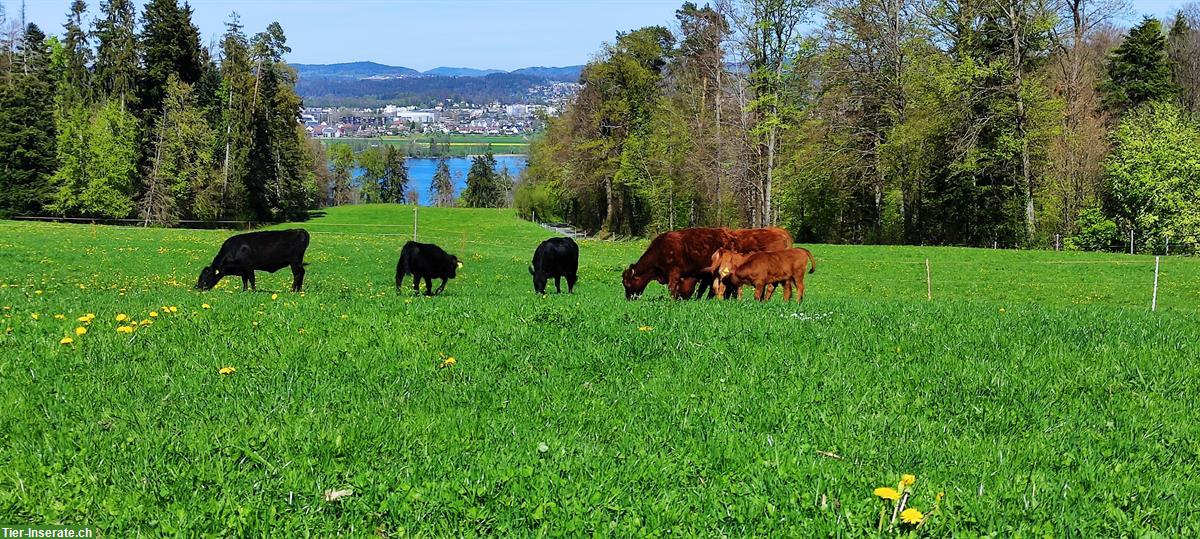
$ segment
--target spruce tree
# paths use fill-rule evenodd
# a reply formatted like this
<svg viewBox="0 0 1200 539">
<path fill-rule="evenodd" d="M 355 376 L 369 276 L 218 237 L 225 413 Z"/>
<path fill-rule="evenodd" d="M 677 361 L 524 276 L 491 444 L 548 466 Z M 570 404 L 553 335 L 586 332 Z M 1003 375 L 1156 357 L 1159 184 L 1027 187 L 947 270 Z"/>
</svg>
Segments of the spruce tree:
<svg viewBox="0 0 1200 539">
<path fill-rule="evenodd" d="M 1110 110 L 1122 112 L 1147 102 L 1171 99 L 1176 95 L 1177 89 L 1173 81 L 1170 61 L 1167 52 L 1167 43 L 1161 23 L 1155 18 L 1145 17 L 1140 24 L 1131 29 L 1122 44 L 1110 54 L 1107 66 L 1107 79 L 1100 87 L 1104 104 Z"/>
<path fill-rule="evenodd" d="M 431 184 L 430 190 L 433 197 L 433 205 L 440 207 L 446 207 L 453 206 L 454 202 L 454 187 L 453 180 L 445 156 L 439 158 Z"/>
<path fill-rule="evenodd" d="M 405 199 L 405 193 L 408 189 L 409 178 L 404 153 L 392 145 L 387 145 L 383 155 L 383 176 L 381 188 L 381 201 L 388 203 L 403 203 Z"/>
<path fill-rule="evenodd" d="M 7 76 L 0 78 L 0 213 L 29 213 L 38 211 L 48 194 L 48 179 L 54 168 L 55 138 L 54 111 L 55 76 L 51 69 L 50 53 L 45 36 L 35 24 L 29 24 L 17 42 L 8 44 Z"/>
<path fill-rule="evenodd" d="M 136 8 L 132 0 L 105 0 L 101 5 L 101 16 L 96 22 L 94 33 L 97 40 L 97 48 L 94 77 L 100 94 L 106 98 L 116 100 L 126 109 L 132 108 L 136 101 L 137 84 L 140 76 L 137 38 L 136 33 Z"/>
<path fill-rule="evenodd" d="M 499 184 L 499 177 L 496 171 L 496 162 L 493 154 L 489 152 L 484 155 L 473 157 L 471 166 L 468 172 L 466 180 L 467 185 L 462 194 L 462 201 L 465 206 L 479 208 L 501 207 L 506 193 Z"/>
<path fill-rule="evenodd" d="M 145 7 L 143 14 L 143 27 L 139 42 L 144 70 L 140 87 L 140 108 L 143 118 L 156 116 L 161 110 L 169 77 L 174 74 L 185 84 L 194 85 L 200 78 L 202 71 L 200 40 L 198 29 L 192 22 L 192 8 L 185 2 L 181 7 L 176 0 L 151 0 Z"/>
</svg>

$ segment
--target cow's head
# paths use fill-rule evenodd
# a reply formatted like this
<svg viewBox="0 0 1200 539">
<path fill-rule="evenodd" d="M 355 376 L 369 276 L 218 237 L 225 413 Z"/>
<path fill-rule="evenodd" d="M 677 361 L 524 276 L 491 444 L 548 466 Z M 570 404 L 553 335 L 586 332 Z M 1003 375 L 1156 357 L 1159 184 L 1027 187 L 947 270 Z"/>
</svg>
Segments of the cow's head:
<svg viewBox="0 0 1200 539">
<path fill-rule="evenodd" d="M 211 266 L 208 266 L 203 268 L 199 276 L 196 286 L 197 289 L 202 290 L 211 290 L 220 280 L 219 270 Z"/>
<path fill-rule="evenodd" d="M 714 272 L 717 279 L 725 279 L 734 273 L 744 260 L 745 256 L 732 250 L 722 249 L 713 254 L 715 270 Z"/>
<path fill-rule="evenodd" d="M 537 294 L 545 294 L 548 279 L 546 274 L 540 270 L 535 270 L 533 266 L 529 266 L 528 270 L 533 278 L 533 283 L 534 289 Z"/>
<path fill-rule="evenodd" d="M 632 264 L 621 274 L 627 300 L 635 300 L 643 293 L 650 280 L 650 275 L 643 273 L 638 273 Z"/>
</svg>

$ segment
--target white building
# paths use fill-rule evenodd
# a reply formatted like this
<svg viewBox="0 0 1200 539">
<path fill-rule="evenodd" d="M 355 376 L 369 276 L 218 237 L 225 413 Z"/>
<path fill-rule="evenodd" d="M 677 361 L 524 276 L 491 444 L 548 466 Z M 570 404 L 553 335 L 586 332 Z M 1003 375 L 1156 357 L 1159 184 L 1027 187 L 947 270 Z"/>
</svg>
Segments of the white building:
<svg viewBox="0 0 1200 539">
<path fill-rule="evenodd" d="M 396 118 L 418 123 L 428 124 L 437 122 L 439 117 L 439 113 L 435 111 L 425 111 L 408 110 L 396 112 Z"/>
</svg>

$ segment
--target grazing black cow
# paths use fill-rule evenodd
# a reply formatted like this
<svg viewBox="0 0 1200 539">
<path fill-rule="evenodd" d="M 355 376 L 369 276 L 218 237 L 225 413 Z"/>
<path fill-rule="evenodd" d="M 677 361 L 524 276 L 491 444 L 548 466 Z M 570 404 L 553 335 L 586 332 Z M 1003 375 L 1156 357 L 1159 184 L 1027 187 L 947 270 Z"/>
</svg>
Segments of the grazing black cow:
<svg viewBox="0 0 1200 539">
<path fill-rule="evenodd" d="M 577 280 L 579 252 L 577 244 L 570 238 L 560 237 L 546 240 L 539 245 L 535 251 L 529 271 L 533 278 L 534 291 L 539 294 L 545 294 L 548 278 L 554 278 L 557 293 L 561 293 L 560 278 L 565 277 L 567 281 L 569 293 L 573 293 L 573 288 Z"/>
<path fill-rule="evenodd" d="M 225 241 L 210 266 L 202 269 L 196 287 L 202 290 L 212 289 L 225 276 L 232 275 L 241 276 L 244 290 L 248 287 L 256 290 L 255 271 L 260 270 L 272 273 L 290 265 L 293 275 L 293 291 L 301 291 L 305 271 L 303 258 L 310 239 L 309 233 L 303 229 L 290 229 L 292 230 L 254 232 L 232 236 Z"/>
<path fill-rule="evenodd" d="M 403 246 L 396 269 L 395 281 L 397 289 L 401 288 L 405 274 L 413 274 L 413 290 L 419 293 L 420 289 L 419 283 L 420 279 L 424 279 L 426 290 L 424 295 L 436 295 L 443 291 L 449 279 L 455 278 L 457 269 L 461 268 L 462 264 L 456 256 L 447 253 L 436 245 L 409 241 Z M 440 277 L 441 283 L 436 291 L 432 291 L 431 279 Z"/>
</svg>

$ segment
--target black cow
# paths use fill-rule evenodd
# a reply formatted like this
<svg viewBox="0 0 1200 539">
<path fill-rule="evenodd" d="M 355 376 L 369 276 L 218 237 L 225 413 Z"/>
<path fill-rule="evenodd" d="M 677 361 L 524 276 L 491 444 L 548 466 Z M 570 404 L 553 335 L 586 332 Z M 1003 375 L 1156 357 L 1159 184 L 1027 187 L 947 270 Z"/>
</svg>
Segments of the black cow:
<svg viewBox="0 0 1200 539">
<path fill-rule="evenodd" d="M 413 290 L 419 293 L 420 289 L 419 280 L 424 279 L 426 290 L 424 295 L 436 295 L 443 291 L 449 279 L 455 278 L 457 269 L 461 268 L 462 264 L 457 257 L 449 254 L 436 245 L 409 241 L 402 248 L 400 256 L 396 269 L 395 281 L 398 291 L 402 286 L 405 274 L 413 274 Z M 441 283 L 436 291 L 432 291 L 431 279 L 440 277 Z"/>
<path fill-rule="evenodd" d="M 202 268 L 196 287 L 202 290 L 212 289 L 224 277 L 230 275 L 241 276 L 244 290 L 248 287 L 256 290 L 255 271 L 260 270 L 272 273 L 290 265 L 293 275 L 292 291 L 300 291 L 305 273 L 303 258 L 310 239 L 309 233 L 303 229 L 290 229 L 292 230 L 254 232 L 232 236 L 225 241 L 210 266 Z"/>
<path fill-rule="evenodd" d="M 535 251 L 529 271 L 533 278 L 534 291 L 539 294 L 545 294 L 548 278 L 554 278 L 557 293 L 561 293 L 560 278 L 565 277 L 567 281 L 569 293 L 573 293 L 573 288 L 577 280 L 579 252 L 577 244 L 570 238 L 561 237 L 546 240 L 539 245 Z"/>
</svg>

